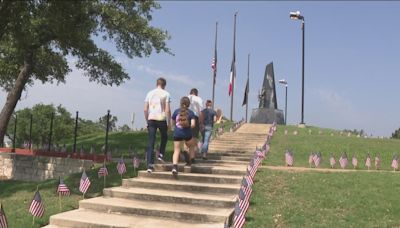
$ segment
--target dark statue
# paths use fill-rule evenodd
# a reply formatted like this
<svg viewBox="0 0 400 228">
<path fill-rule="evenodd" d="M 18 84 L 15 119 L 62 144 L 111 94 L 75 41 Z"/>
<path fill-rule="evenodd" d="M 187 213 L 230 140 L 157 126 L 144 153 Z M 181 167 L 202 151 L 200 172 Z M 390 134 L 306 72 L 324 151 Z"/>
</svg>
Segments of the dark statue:
<svg viewBox="0 0 400 228">
<path fill-rule="evenodd" d="M 273 64 L 271 61 L 266 67 L 263 83 L 261 90 L 258 95 L 259 103 L 259 108 L 253 110 L 250 120 L 251 123 L 271 123 L 275 122 L 278 124 L 283 124 L 284 122 L 283 111 L 278 109 L 276 94 L 274 73 Z"/>
</svg>

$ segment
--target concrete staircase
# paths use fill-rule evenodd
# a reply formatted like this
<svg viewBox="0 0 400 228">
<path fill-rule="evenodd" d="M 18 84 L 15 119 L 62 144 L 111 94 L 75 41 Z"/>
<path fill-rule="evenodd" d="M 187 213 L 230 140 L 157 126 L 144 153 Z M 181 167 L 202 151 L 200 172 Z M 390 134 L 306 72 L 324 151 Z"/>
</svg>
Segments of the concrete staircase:
<svg viewBox="0 0 400 228">
<path fill-rule="evenodd" d="M 259 124 L 245 124 L 234 133 L 225 133 L 217 139 L 211 142 L 208 160 L 197 159 L 195 164 L 190 167 L 179 164 L 179 173 L 176 178 L 171 174 L 172 164 L 168 163 L 155 165 L 156 172 L 150 174 L 141 170 L 137 178 L 124 179 L 121 187 L 106 188 L 103 192 L 104 196 L 79 201 L 79 209 L 50 216 L 50 223 L 46 228 L 79 227 L 166 227 L 180 228 L 186 227 L 203 228 L 222 227 L 226 221 L 232 224 L 234 207 L 243 176 L 246 172 L 246 167 L 257 146 L 261 146 L 264 141 L 269 125 Z"/>
</svg>

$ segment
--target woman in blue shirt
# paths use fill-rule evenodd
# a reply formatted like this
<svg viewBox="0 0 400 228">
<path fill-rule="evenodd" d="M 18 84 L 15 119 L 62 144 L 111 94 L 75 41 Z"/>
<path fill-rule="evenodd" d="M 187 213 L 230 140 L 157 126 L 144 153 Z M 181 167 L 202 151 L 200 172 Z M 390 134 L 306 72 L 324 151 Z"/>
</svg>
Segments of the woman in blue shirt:
<svg viewBox="0 0 400 228">
<path fill-rule="evenodd" d="M 180 101 L 180 108 L 175 110 L 172 116 L 172 122 L 175 127 L 173 136 L 174 138 L 174 144 L 173 165 L 172 174 L 177 175 L 178 173 L 178 163 L 181 149 L 182 143 L 183 141 L 189 149 L 191 154 L 195 148 L 196 142 L 194 138 L 192 137 L 192 133 L 191 128 L 195 128 L 195 120 L 193 111 L 189 110 L 190 102 L 189 97 L 182 97 Z"/>
</svg>

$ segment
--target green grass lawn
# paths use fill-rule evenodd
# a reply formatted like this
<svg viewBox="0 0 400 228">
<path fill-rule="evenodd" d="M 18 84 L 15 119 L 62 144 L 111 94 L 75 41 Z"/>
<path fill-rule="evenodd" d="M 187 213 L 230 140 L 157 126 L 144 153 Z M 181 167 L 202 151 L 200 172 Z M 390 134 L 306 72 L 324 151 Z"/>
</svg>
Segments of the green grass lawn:
<svg viewBox="0 0 400 228">
<path fill-rule="evenodd" d="M 0 199 L 6 214 L 10 228 L 15 227 L 31 227 L 32 224 L 32 215 L 27 211 L 31 202 L 37 187 L 38 186 L 43 201 L 45 206 L 45 212 L 43 217 L 39 219 L 35 218 L 35 223 L 32 227 L 40 227 L 48 224 L 49 218 L 51 215 L 59 213 L 59 199 L 56 191 L 58 184 L 58 179 L 54 179 L 38 182 L 14 181 L 0 181 Z M 79 184 L 81 176 L 81 173 L 77 173 L 66 177 L 64 181 L 71 191 L 71 195 L 67 197 L 62 197 L 62 211 L 66 211 L 78 208 L 78 203 L 83 197 L 79 190 Z M 102 177 L 99 179 L 97 173 L 100 166 L 99 163 L 94 169 L 86 171 L 91 183 L 91 185 L 88 191 L 85 195 L 85 198 L 95 197 L 101 195 L 104 181 Z M 121 177 L 117 172 L 116 163 L 111 163 L 107 166 L 109 174 L 106 178 L 106 187 L 119 186 L 121 185 Z M 126 163 L 128 173 L 124 174 L 122 178 L 129 178 L 135 176 L 138 172 L 134 173 L 131 160 L 126 159 L 125 163 Z M 141 162 L 141 168 L 144 168 L 144 164 Z"/>
<path fill-rule="evenodd" d="M 56 190 L 58 185 L 58 178 L 39 182 L 13 181 L 0 181 L 0 200 L 5 211 L 10 228 L 35 227 L 40 227 L 47 224 L 51 215 L 59 213 L 59 199 L 56 194 Z M 145 168 L 143 161 L 145 149 L 147 145 L 147 132 L 114 132 L 109 134 L 109 144 L 112 149 L 118 147 L 119 156 L 124 153 L 128 172 L 122 178 L 129 178 L 137 175 L 133 174 L 132 160 L 131 155 L 127 155 L 130 144 L 142 159 L 141 168 Z M 66 211 L 78 208 L 78 203 L 82 198 L 82 194 L 78 191 L 81 173 L 78 173 L 64 177 L 65 183 L 71 191 L 71 196 L 62 198 L 62 211 Z M 39 185 L 39 190 L 45 205 L 45 212 L 43 218 L 37 219 L 32 227 L 32 217 L 28 211 L 29 206 L 36 190 Z M 92 170 L 88 170 L 87 174 L 91 181 L 91 185 L 85 198 L 89 198 L 102 195 L 103 185 L 103 178 L 98 178 L 97 173 L 101 164 L 97 164 Z M 86 148 L 90 148 L 91 145 L 100 145 L 104 144 L 105 134 L 92 134 L 90 135 L 80 136 L 77 140 L 78 149 L 82 145 Z M 106 187 L 121 186 L 121 177 L 117 172 L 116 163 L 109 163 L 108 168 L 109 175 L 107 178 Z M 170 139 L 167 144 L 166 155 L 166 160 L 170 161 L 173 153 L 172 132 L 168 134 Z M 234 123 L 224 123 L 225 130 L 229 129 Z M 99 149 L 95 152 L 101 153 Z M 156 141 L 159 142 L 159 135 Z M 70 149 L 72 144 L 69 142 Z"/>
<path fill-rule="evenodd" d="M 305 172 L 274 171 L 260 168 L 257 174 L 249 209 L 246 215 L 246 227 L 362 227 L 400 227 L 400 199 L 397 195 L 400 189 L 400 173 L 384 172 L 357 172 L 335 173 Z"/>
<path fill-rule="evenodd" d="M 263 164 L 266 165 L 280 166 L 285 165 L 284 160 L 284 152 L 286 148 L 291 149 L 294 153 L 294 166 L 309 167 L 308 158 L 311 152 L 321 152 L 323 160 L 321 166 L 322 168 L 326 168 L 330 167 L 329 162 L 329 157 L 331 153 L 335 156 L 337 164 L 336 167 L 339 168 L 338 160 L 344 150 L 346 152 L 349 159 L 349 163 L 348 168 L 353 168 L 351 164 L 351 159 L 354 153 L 358 159 L 359 163 L 358 169 L 367 169 L 364 165 L 367 153 L 370 153 L 373 163 L 375 155 L 379 154 L 381 158 L 381 169 L 388 170 L 393 169 L 390 167 L 394 153 L 395 154 L 399 154 L 400 144 L 400 140 L 392 139 L 362 138 L 358 138 L 354 135 L 350 137 L 339 135 L 339 131 L 335 131 L 330 129 L 325 129 L 310 127 L 303 129 L 293 126 L 278 126 L 278 129 L 271 143 L 271 149 L 268 157 Z M 288 129 L 288 135 L 284 135 L 284 130 Z M 294 131 L 298 131 L 297 135 L 292 134 Z M 309 129 L 313 130 L 309 135 Z M 322 134 L 318 134 L 320 130 Z M 334 135 L 330 136 L 332 132 Z"/>
</svg>

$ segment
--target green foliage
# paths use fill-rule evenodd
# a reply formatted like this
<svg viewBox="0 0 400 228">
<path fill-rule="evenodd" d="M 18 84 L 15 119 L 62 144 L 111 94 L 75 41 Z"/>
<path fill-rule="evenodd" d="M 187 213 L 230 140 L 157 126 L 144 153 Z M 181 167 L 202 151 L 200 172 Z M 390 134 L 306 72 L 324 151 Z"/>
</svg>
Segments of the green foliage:
<svg viewBox="0 0 400 228">
<path fill-rule="evenodd" d="M 158 3 L 151 1 L 77 1 L 40 1 L 30 0 L 28 1 L 0 1 L 0 8 L 0 25 L 0 86 L 8 90 L 11 89 L 20 71 L 20 67 L 25 63 L 28 55 L 32 55 L 33 68 L 28 83 L 32 84 L 35 79 L 45 82 L 64 82 L 66 74 L 70 71 L 67 61 L 66 56 L 71 55 L 77 58 L 76 67 L 85 71 L 85 75 L 91 80 L 106 85 L 118 85 L 130 77 L 127 74 L 108 52 L 97 47 L 93 40 L 93 36 L 102 36 L 104 40 L 110 40 L 114 42 L 118 51 L 125 53 L 129 58 L 147 56 L 154 50 L 158 53 L 162 51 L 170 53 L 164 41 L 169 38 L 167 32 L 150 25 L 152 10 L 160 8 Z"/>
<path fill-rule="evenodd" d="M 128 132 L 132 130 L 127 124 L 122 125 L 124 126 L 119 127 L 119 131 L 126 132 Z"/>
<path fill-rule="evenodd" d="M 37 104 L 31 108 L 27 108 L 20 110 L 16 112 L 17 117 L 17 121 L 16 144 L 18 146 L 29 142 L 30 119 L 32 114 L 32 140 L 33 144 L 40 145 L 48 143 L 50 131 L 51 114 L 54 113 L 53 128 L 53 142 L 58 142 L 63 139 L 72 137 L 73 133 L 74 121 L 69 112 L 65 108 L 60 105 L 56 107 L 52 105 Z M 7 131 L 7 135 L 11 138 L 13 138 L 15 122 L 15 115 L 11 120 L 8 127 Z"/>
<path fill-rule="evenodd" d="M 110 114 L 109 119 L 109 131 L 116 131 L 117 129 L 116 124 L 118 120 L 118 118 L 117 117 Z M 98 123 L 101 128 L 105 131 L 106 131 L 107 121 L 107 114 L 99 118 Z"/>
<path fill-rule="evenodd" d="M 394 139 L 400 139 L 400 128 L 396 130 L 394 131 L 396 132 L 392 133 L 392 134 L 391 138 Z"/>
</svg>

